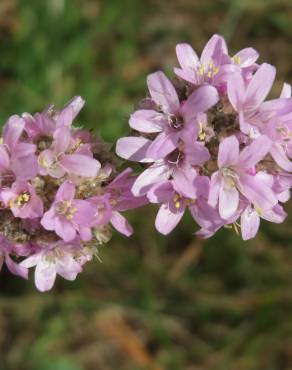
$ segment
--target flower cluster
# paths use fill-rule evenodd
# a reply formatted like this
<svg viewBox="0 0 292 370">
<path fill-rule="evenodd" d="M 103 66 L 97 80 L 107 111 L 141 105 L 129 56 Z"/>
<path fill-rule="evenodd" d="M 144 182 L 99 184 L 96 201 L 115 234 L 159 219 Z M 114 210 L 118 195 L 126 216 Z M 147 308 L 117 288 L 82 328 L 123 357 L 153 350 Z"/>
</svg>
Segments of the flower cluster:
<svg viewBox="0 0 292 370">
<path fill-rule="evenodd" d="M 105 143 L 91 135 L 89 131 L 73 127 L 72 123 L 84 104 L 82 97 L 75 97 L 61 110 L 55 110 L 53 105 L 43 112 L 32 115 L 25 113 L 21 116 L 15 115 L 9 118 L 3 129 L 0 147 L 0 233 L 1 237 L 0 248 L 0 269 L 4 262 L 11 273 L 28 278 L 28 268 L 35 266 L 35 285 L 41 292 L 52 288 L 57 274 L 69 280 L 74 280 L 84 264 L 96 254 L 98 245 L 107 242 L 111 236 L 111 225 L 121 233 L 127 236 L 131 235 L 132 227 L 120 213 L 128 209 L 138 207 L 145 203 L 145 197 L 134 197 L 130 191 L 135 179 L 130 168 L 117 174 L 115 160 Z"/>
<path fill-rule="evenodd" d="M 221 226 L 232 225 L 237 230 L 241 229 L 242 238 L 246 240 L 255 236 L 258 230 L 261 218 L 280 224 L 287 216 L 281 205 L 289 199 L 292 180 L 292 110 L 291 87 L 285 83 L 279 99 L 266 100 L 274 82 L 276 71 L 272 65 L 265 63 L 257 65 L 258 53 L 252 48 L 244 49 L 230 57 L 224 38 L 215 34 L 205 46 L 200 58 L 189 44 L 177 44 L 176 53 L 180 67 L 173 70 L 176 76 L 172 83 L 161 71 L 149 75 L 147 81 L 149 96 L 140 103 L 139 109 L 130 116 L 129 124 L 132 129 L 132 136 L 122 138 L 118 140 L 116 150 L 121 158 L 144 163 L 144 170 L 133 184 L 132 191 L 135 196 L 146 196 L 150 202 L 160 204 L 155 224 L 158 231 L 166 235 L 179 223 L 187 207 L 200 228 L 197 234 L 206 237 L 213 235 Z"/>
</svg>

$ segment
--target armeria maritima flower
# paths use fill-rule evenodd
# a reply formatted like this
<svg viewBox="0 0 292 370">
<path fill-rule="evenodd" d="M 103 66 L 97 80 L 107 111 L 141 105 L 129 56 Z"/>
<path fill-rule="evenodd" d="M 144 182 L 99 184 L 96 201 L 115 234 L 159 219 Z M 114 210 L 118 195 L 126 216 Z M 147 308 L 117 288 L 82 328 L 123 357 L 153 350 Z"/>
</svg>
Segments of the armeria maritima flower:
<svg viewBox="0 0 292 370">
<path fill-rule="evenodd" d="M 9 118 L 3 129 L 2 141 L 0 145 L 0 199 L 1 203 L 0 216 L 0 269 L 4 262 L 10 272 L 24 278 L 28 278 L 28 268 L 35 267 L 35 284 L 39 290 L 44 291 L 52 288 L 57 275 L 69 280 L 75 279 L 85 263 L 97 254 L 99 245 L 109 241 L 111 233 L 110 223 L 119 231 L 128 236 L 134 231 L 121 213 L 127 209 L 134 208 L 146 203 L 146 197 L 134 197 L 130 190 L 135 178 L 128 169 L 119 174 L 115 165 L 115 160 L 105 144 L 86 130 L 71 125 L 84 104 L 82 97 L 75 97 L 60 111 L 51 106 L 43 112 L 32 115 L 25 113 L 21 116 L 15 115 Z"/>
<path fill-rule="evenodd" d="M 129 125 L 133 129 L 132 135 L 118 140 L 116 148 L 117 154 L 124 159 L 144 163 L 144 169 L 133 184 L 132 191 L 136 196 L 145 194 L 151 203 L 160 203 L 160 207 L 156 220 L 156 229 L 165 235 L 171 232 L 181 219 L 185 210 L 189 209 L 195 221 L 201 228 L 197 234 L 206 237 L 213 235 L 220 227 L 231 224 L 238 230 L 240 225 L 243 239 L 250 239 L 256 235 L 261 218 L 278 223 L 285 219 L 286 214 L 281 205 L 289 199 L 292 180 L 292 103 L 290 86 L 286 83 L 279 98 L 266 101 L 275 79 L 276 69 L 268 63 L 257 64 L 259 53 L 252 48 L 246 48 L 230 56 L 225 40 L 220 35 L 214 35 L 207 43 L 200 58 L 189 44 L 177 44 L 176 51 L 179 67 L 173 68 L 176 75 L 172 82 L 161 72 L 152 73 L 147 80 L 149 94 L 146 105 L 143 100 L 138 110 L 131 115 Z"/>
</svg>

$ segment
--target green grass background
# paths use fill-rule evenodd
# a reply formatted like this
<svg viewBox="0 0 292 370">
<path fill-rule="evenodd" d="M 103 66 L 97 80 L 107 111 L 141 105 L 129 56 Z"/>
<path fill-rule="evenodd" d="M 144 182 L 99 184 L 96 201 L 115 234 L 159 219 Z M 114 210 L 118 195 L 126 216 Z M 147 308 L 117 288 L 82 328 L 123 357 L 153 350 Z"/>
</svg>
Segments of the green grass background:
<svg viewBox="0 0 292 370">
<path fill-rule="evenodd" d="M 282 225 L 263 224 L 255 240 L 243 243 L 232 230 L 223 230 L 202 245 L 192 234 L 196 229 L 190 217 L 186 217 L 178 229 L 168 237 L 158 236 L 153 227 L 156 208 L 149 206 L 128 215 L 137 232 L 129 239 L 115 235 L 111 242 L 99 251 L 103 262 L 94 261 L 87 266 L 76 282 L 72 283 L 59 279 L 53 291 L 43 294 L 35 292 L 32 279 L 29 283 L 13 277 L 2 270 L 0 277 L 0 370 L 272 370 L 292 370 L 292 216 Z M 189 41 L 198 52 L 213 33 L 222 33 L 226 38 L 232 52 L 251 45 L 260 51 L 261 59 L 277 66 L 278 78 L 273 94 L 278 94 L 284 81 L 292 82 L 292 0 L 142 0 L 0 0 L 0 119 L 3 124 L 11 114 L 40 111 L 51 102 L 61 106 L 74 95 L 82 95 L 86 100 L 86 105 L 77 121 L 100 134 L 111 143 L 128 132 L 127 120 L 135 105 L 145 94 L 145 80 L 148 73 L 161 68 L 171 75 L 175 63 L 175 43 Z M 291 202 L 286 205 L 291 216 Z"/>
</svg>

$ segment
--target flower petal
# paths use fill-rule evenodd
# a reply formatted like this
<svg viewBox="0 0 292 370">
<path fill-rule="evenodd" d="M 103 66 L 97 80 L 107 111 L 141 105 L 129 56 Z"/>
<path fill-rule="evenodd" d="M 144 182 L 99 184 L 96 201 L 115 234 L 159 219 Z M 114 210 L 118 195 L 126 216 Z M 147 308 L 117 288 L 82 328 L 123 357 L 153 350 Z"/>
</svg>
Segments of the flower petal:
<svg viewBox="0 0 292 370">
<path fill-rule="evenodd" d="M 56 273 L 55 264 L 53 263 L 48 262 L 44 261 L 40 261 L 37 265 L 35 271 L 35 284 L 37 289 L 42 292 L 50 290 L 53 286 L 56 278 Z"/>
<path fill-rule="evenodd" d="M 184 80 L 193 84 L 196 84 L 197 82 L 197 74 L 195 71 L 191 70 L 185 70 L 178 68 L 174 68 L 174 73 L 180 78 Z"/>
<path fill-rule="evenodd" d="M 48 211 L 43 214 L 43 216 L 41 220 L 41 225 L 47 230 L 54 230 L 55 226 L 55 214 L 54 207 L 51 207 Z"/>
<path fill-rule="evenodd" d="M 247 169 L 253 167 L 267 155 L 271 147 L 272 143 L 270 139 L 268 137 L 264 136 L 259 136 L 261 137 L 256 138 L 252 143 L 244 148 L 239 155 L 239 166 L 243 166 L 242 167 Z"/>
<path fill-rule="evenodd" d="M 243 174 L 240 176 L 240 180 L 238 184 L 241 193 L 256 207 L 262 210 L 270 209 L 277 204 L 278 200 L 275 194 L 270 187 L 267 186 L 257 175 L 253 176 L 247 174 Z"/>
<path fill-rule="evenodd" d="M 217 34 L 214 34 L 209 40 L 205 46 L 202 52 L 200 60 L 202 61 L 200 62 L 207 65 L 211 60 L 212 60 L 219 56 L 220 58 L 220 54 L 225 53 L 223 54 L 228 54 L 227 46 L 225 41 L 223 37 Z"/>
<path fill-rule="evenodd" d="M 287 213 L 286 213 L 281 205 L 277 204 L 272 208 L 268 210 L 267 210 L 263 213 L 262 218 L 271 222 L 278 223 L 282 223 L 285 219 L 287 217 Z"/>
<path fill-rule="evenodd" d="M 19 276 L 25 279 L 28 279 L 28 270 L 22 265 L 18 264 L 12 260 L 12 259 L 7 253 L 5 257 L 5 262 L 7 267 L 12 274 Z"/>
<path fill-rule="evenodd" d="M 57 125 L 60 126 L 67 126 L 67 127 L 71 126 L 72 122 L 78 114 L 83 107 L 85 103 L 85 100 L 80 96 L 75 96 L 68 102 L 62 110 L 57 116 Z"/>
<path fill-rule="evenodd" d="M 30 155 L 24 157 L 12 159 L 11 162 L 11 169 L 14 173 L 16 177 L 17 180 L 28 180 L 36 176 L 39 170 L 38 162 L 36 156 L 34 155 Z"/>
<path fill-rule="evenodd" d="M 79 263 L 74 260 L 73 256 L 72 256 L 68 253 L 66 253 L 63 257 L 58 260 L 56 264 L 56 272 L 65 279 L 72 281 L 76 279 L 77 274 L 81 272 L 83 270 L 82 269 Z"/>
<path fill-rule="evenodd" d="M 291 98 L 292 91 L 291 89 L 291 85 L 287 83 L 284 83 L 283 86 L 282 90 L 280 94 L 280 98 Z"/>
<path fill-rule="evenodd" d="M 61 166 L 69 173 L 79 176 L 88 177 L 96 177 L 101 166 L 100 162 L 95 159 L 85 155 L 77 154 L 74 154 L 70 155 L 63 155 L 60 161 Z"/>
<path fill-rule="evenodd" d="M 211 177 L 209 194 L 208 199 L 208 204 L 213 207 L 216 207 L 217 203 L 218 203 L 219 193 L 222 181 L 222 179 L 220 174 L 217 170 L 217 172 L 213 173 Z"/>
<path fill-rule="evenodd" d="M 185 152 L 186 161 L 192 165 L 202 165 L 207 161 L 210 159 L 210 155 L 209 151 L 202 143 L 195 141 L 191 143 L 191 145 L 186 146 L 185 150 L 184 154 Z"/>
<path fill-rule="evenodd" d="M 56 217 L 55 220 L 55 231 L 57 235 L 61 237 L 64 241 L 69 242 L 73 240 L 76 236 L 76 231 L 71 222 L 65 219 L 65 217 L 61 217 L 63 216 L 59 217 Z"/>
<path fill-rule="evenodd" d="M 178 168 L 174 170 L 173 175 L 173 185 L 176 191 L 182 194 L 186 197 L 191 198 L 196 198 L 197 192 L 197 190 L 194 184 L 195 179 L 197 176 L 197 172 L 194 168 L 186 166 L 188 167 L 184 168 Z"/>
<path fill-rule="evenodd" d="M 159 183 L 155 185 L 153 185 L 147 194 L 147 197 L 151 203 L 164 203 L 168 202 L 173 195 L 174 194 L 174 190 L 172 185 L 170 181 L 164 181 L 166 182 Z"/>
<path fill-rule="evenodd" d="M 138 196 L 146 194 L 153 184 L 167 180 L 169 170 L 167 166 L 162 162 L 157 162 L 151 166 L 140 174 L 134 183 L 132 189 L 133 195 Z"/>
<path fill-rule="evenodd" d="M 275 79 L 276 74 L 276 70 L 273 66 L 266 63 L 263 63 L 259 68 L 254 75 L 247 88 L 246 94 L 245 109 L 251 110 L 255 110 L 265 99 L 269 93 L 271 89 Z"/>
<path fill-rule="evenodd" d="M 250 206 L 248 206 L 243 212 L 241 216 L 241 233 L 243 240 L 248 240 L 252 238 L 257 234 L 260 224 L 260 218 L 258 214 L 255 209 L 254 209 Z"/>
<path fill-rule="evenodd" d="M 54 136 L 54 140 L 53 144 L 55 152 L 58 153 L 64 153 L 67 149 L 70 143 L 71 137 L 70 129 L 67 127 L 62 126 L 55 131 Z"/>
<path fill-rule="evenodd" d="M 177 58 L 182 69 L 193 69 L 197 67 L 199 63 L 199 59 L 196 53 L 192 47 L 188 44 L 186 43 L 176 44 L 176 52 Z"/>
<path fill-rule="evenodd" d="M 116 146 L 116 152 L 118 156 L 125 159 L 133 161 L 142 162 L 146 163 L 153 162 L 153 159 L 146 157 L 147 151 L 152 142 L 152 141 L 143 137 L 136 137 L 124 137 L 118 140 Z"/>
<path fill-rule="evenodd" d="M 91 203 L 89 201 L 76 199 L 78 200 L 74 200 L 72 204 L 77 210 L 73 217 L 73 221 L 77 223 L 79 225 L 86 226 L 90 225 L 93 220 L 96 213 L 96 207 Z"/>
<path fill-rule="evenodd" d="M 284 149 L 280 143 L 274 143 L 270 150 L 270 153 L 273 158 L 278 165 L 283 169 L 289 172 L 292 172 L 292 163 L 291 161 L 286 154 Z"/>
<path fill-rule="evenodd" d="M 163 129 L 167 124 L 167 120 L 165 116 L 164 115 L 153 110 L 138 110 L 131 115 L 129 122 L 130 127 L 140 132 L 147 133 L 153 133 L 162 131 Z"/>
<path fill-rule="evenodd" d="M 3 138 L 4 142 L 9 148 L 12 151 L 19 140 L 22 133 L 24 129 L 25 123 L 24 119 L 16 115 L 12 115 L 5 124 L 5 125 L 3 129 Z"/>
<path fill-rule="evenodd" d="M 253 65 L 255 63 L 259 56 L 259 54 L 255 49 L 248 47 L 250 48 L 245 48 L 241 50 L 236 54 L 235 54 L 233 58 L 234 60 L 238 60 L 239 62 L 240 67 L 243 68 L 249 67 Z"/>
<path fill-rule="evenodd" d="M 239 143 L 237 138 L 233 135 L 226 138 L 221 142 L 219 146 L 218 159 L 218 165 L 220 168 L 234 165 L 238 162 L 239 154 Z"/>
<path fill-rule="evenodd" d="M 232 216 L 233 216 L 237 209 L 239 204 L 239 195 L 238 190 L 234 187 L 227 187 L 223 186 L 220 188 L 219 195 L 219 212 L 220 216 L 224 219 L 228 219 Z"/>
<path fill-rule="evenodd" d="M 155 224 L 156 229 L 162 234 L 165 235 L 169 234 L 177 225 L 180 221 L 183 216 L 185 210 L 184 208 L 180 209 L 175 213 L 174 213 L 169 209 L 168 204 L 163 204 L 160 208 L 156 217 Z"/>
<path fill-rule="evenodd" d="M 147 78 L 147 83 L 150 94 L 155 103 L 162 108 L 163 112 L 168 113 L 176 114 L 178 110 L 180 105 L 178 97 L 175 89 L 170 80 L 166 77 L 164 73 L 160 71 L 150 74 Z"/>
<path fill-rule="evenodd" d="M 75 186 L 73 182 L 66 180 L 68 181 L 63 182 L 63 183 L 59 188 L 56 194 L 55 199 L 58 201 L 70 201 L 74 198 L 75 194 Z"/>
<path fill-rule="evenodd" d="M 35 153 L 36 149 L 36 147 L 34 144 L 26 143 L 18 143 L 15 147 L 13 151 L 13 157 L 17 157 L 18 158 L 27 156 Z"/>
<path fill-rule="evenodd" d="M 212 86 L 201 86 L 192 93 L 185 102 L 182 107 L 182 111 L 185 121 L 189 121 L 197 116 L 197 113 L 203 113 L 213 106 L 218 102 L 219 98 L 218 94 L 217 89 Z"/>
<path fill-rule="evenodd" d="M 245 99 L 245 89 L 246 91 L 244 80 L 241 74 L 239 73 L 233 73 L 228 77 L 227 86 L 227 90 L 228 98 L 234 109 L 237 111 L 241 110 L 242 107 Z"/>
<path fill-rule="evenodd" d="M 0 144 L 0 171 L 2 171 L 7 170 L 10 164 L 10 159 L 5 146 L 6 145 Z"/>
<path fill-rule="evenodd" d="M 132 235 L 133 231 L 133 229 L 131 225 L 128 222 L 125 217 L 124 217 L 118 212 L 114 212 L 113 211 L 112 216 L 110 221 L 114 228 L 121 233 L 126 236 L 128 236 Z"/>
<path fill-rule="evenodd" d="M 36 266 L 40 260 L 41 258 L 41 257 L 40 253 L 36 253 L 31 255 L 27 258 L 20 262 L 20 265 L 26 268 L 30 268 Z"/>
<path fill-rule="evenodd" d="M 171 152 L 176 149 L 176 146 L 179 139 L 179 133 L 171 133 L 161 132 L 153 141 L 150 145 L 147 150 L 146 157 L 149 158 L 156 160 L 165 158 Z"/>
</svg>

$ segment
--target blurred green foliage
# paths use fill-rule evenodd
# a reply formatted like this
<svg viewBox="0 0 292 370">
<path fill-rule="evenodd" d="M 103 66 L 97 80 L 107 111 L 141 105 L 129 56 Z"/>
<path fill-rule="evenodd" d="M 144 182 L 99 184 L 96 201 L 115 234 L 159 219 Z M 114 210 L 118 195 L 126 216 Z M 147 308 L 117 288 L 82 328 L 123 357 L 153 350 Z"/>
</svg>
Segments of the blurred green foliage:
<svg viewBox="0 0 292 370">
<path fill-rule="evenodd" d="M 149 206 L 128 215 L 136 230 L 135 236 L 129 239 L 116 236 L 109 245 L 101 249 L 102 263 L 92 262 L 74 283 L 59 280 L 53 292 L 42 294 L 35 291 L 32 280 L 27 283 L 2 272 L 0 278 L 0 370 L 202 370 L 288 370 L 292 368 L 292 216 L 282 225 L 264 224 L 256 239 L 243 243 L 232 230 L 223 230 L 210 240 L 201 244 L 192 234 L 195 228 L 189 216 L 169 238 L 158 235 L 153 226 L 156 209 Z M 98 1 L 94 0 L 0 0 L 0 95 L 1 103 L 0 116 L 2 124 L 13 113 L 41 111 L 49 102 L 61 106 L 74 95 L 82 95 L 87 102 L 78 122 L 93 129 L 110 142 L 127 133 L 127 120 L 136 103 L 144 97 L 146 74 L 161 68 L 169 73 L 176 63 L 174 49 L 176 42 L 188 41 L 199 51 L 210 36 L 217 31 L 227 37 L 232 52 L 251 45 L 261 51 L 261 61 L 268 61 L 278 67 L 278 79 L 274 93 L 278 93 L 284 80 L 292 82 L 292 5 L 290 0 L 147 0 L 143 1 L 125 0 Z M 288 213 L 292 208 L 288 203 Z"/>
</svg>

